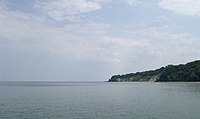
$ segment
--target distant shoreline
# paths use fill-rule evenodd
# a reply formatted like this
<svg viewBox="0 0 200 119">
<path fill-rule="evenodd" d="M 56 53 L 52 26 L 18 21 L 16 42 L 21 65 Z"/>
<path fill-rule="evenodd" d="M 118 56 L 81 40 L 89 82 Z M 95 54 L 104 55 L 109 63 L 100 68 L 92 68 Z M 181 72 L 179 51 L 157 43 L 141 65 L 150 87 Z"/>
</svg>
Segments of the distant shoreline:
<svg viewBox="0 0 200 119">
<path fill-rule="evenodd" d="M 127 82 L 129 81 L 125 82 L 112 82 L 106 81 L 109 83 L 200 83 L 200 82 L 193 82 L 179 81 L 170 81 L 172 82 L 168 81 L 156 82 Z"/>
<path fill-rule="evenodd" d="M 133 73 L 126 74 L 120 75 L 114 75 L 107 81 L 110 82 L 200 82 L 200 60 L 195 60 L 197 61 L 190 62 L 186 64 L 172 65 L 168 65 L 164 67 L 162 67 L 158 69 L 146 71 Z"/>
<path fill-rule="evenodd" d="M 0 81 L 0 83 L 200 83 L 200 82 L 194 82 L 180 81 L 163 81 L 151 82 L 145 81 L 147 82 L 143 81 L 139 82 L 141 81 L 129 81 L 117 82 L 103 81 Z"/>
<path fill-rule="evenodd" d="M 46 82 L 51 83 L 95 83 L 100 82 L 98 83 L 104 82 L 106 81 L 0 81 L 1 82 L 8 82 L 12 83 L 17 82 L 17 83 L 21 82 L 34 83 L 48 83 Z"/>
</svg>

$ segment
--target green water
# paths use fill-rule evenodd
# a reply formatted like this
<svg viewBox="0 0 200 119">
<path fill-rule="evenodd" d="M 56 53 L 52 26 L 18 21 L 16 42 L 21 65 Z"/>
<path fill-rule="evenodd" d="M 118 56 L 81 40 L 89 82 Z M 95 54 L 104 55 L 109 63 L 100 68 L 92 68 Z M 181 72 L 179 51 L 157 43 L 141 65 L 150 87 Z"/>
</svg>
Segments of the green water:
<svg viewBox="0 0 200 119">
<path fill-rule="evenodd" d="M 200 119 L 200 83 L 105 83 L 101 82 L 97 83 L 83 83 L 79 82 L 75 83 L 59 82 L 16 82 L 0 82 L 0 119 Z"/>
</svg>

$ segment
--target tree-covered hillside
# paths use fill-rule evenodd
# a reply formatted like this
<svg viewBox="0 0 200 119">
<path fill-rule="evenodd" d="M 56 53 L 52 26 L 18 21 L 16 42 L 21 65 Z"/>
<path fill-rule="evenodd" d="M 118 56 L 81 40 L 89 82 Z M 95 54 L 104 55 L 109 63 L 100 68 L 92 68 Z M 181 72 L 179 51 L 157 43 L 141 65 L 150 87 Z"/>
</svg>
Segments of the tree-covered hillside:
<svg viewBox="0 0 200 119">
<path fill-rule="evenodd" d="M 149 82 L 147 81 L 155 82 L 172 81 L 178 81 L 195 82 L 200 82 L 200 60 L 197 60 L 197 61 L 186 63 L 188 64 L 173 65 L 169 65 L 165 67 L 163 67 L 159 69 L 149 71 L 133 73 L 122 75 L 115 75 L 110 78 L 112 79 L 109 79 L 109 82 Z"/>
</svg>

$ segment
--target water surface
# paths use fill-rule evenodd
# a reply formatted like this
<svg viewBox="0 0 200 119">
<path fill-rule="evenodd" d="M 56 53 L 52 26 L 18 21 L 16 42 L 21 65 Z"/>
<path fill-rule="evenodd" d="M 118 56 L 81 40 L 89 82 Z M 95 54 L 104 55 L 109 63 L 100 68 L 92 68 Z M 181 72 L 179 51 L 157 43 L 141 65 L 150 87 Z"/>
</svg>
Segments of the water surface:
<svg viewBox="0 0 200 119">
<path fill-rule="evenodd" d="M 71 82 L 0 82 L 0 119 L 200 119 L 200 112 L 199 114 L 200 107 L 200 83 L 118 83 L 96 82 L 75 82 L 77 83 Z"/>
</svg>

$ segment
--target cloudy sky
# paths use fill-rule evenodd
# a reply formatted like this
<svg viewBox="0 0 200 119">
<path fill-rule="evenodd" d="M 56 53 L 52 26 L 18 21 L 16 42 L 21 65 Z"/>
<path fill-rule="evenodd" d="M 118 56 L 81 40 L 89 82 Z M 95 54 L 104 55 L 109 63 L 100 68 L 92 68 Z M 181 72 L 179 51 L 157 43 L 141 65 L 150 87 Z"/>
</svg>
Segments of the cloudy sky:
<svg viewBox="0 0 200 119">
<path fill-rule="evenodd" d="M 104 81 L 109 79 L 114 74 L 118 74 L 155 69 L 170 64 L 177 64 L 200 59 L 200 33 L 200 0 L 0 0 L 0 80 L 6 81 L 21 80 L 31 81 L 35 80 L 40 81 Z"/>
</svg>

